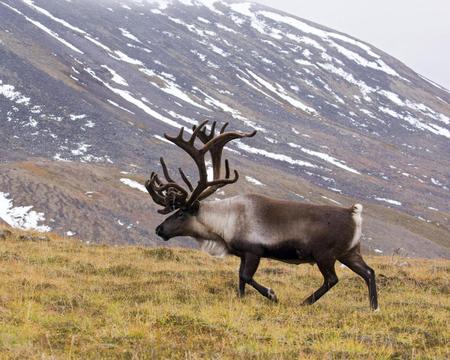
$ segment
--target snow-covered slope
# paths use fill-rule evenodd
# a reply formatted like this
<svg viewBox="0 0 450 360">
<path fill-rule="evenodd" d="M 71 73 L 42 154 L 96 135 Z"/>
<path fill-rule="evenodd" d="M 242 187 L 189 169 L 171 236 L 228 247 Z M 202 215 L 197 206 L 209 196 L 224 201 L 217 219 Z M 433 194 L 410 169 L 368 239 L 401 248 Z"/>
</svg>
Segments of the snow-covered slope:
<svg viewBox="0 0 450 360">
<path fill-rule="evenodd" d="M 378 219 L 368 223 L 367 245 L 390 251 L 398 247 L 407 248 L 410 254 L 435 255 L 449 247 L 450 92 L 422 77 L 379 49 L 346 35 L 296 17 L 251 2 L 192 0 L 174 1 L 0 0 L 0 160 L 4 169 L 0 176 L 0 191 L 8 193 L 22 205 L 35 205 L 55 222 L 51 226 L 62 233 L 72 232 L 106 241 L 104 234 L 92 230 L 96 220 L 117 228 L 115 241 L 145 242 L 158 218 L 153 213 L 149 197 L 147 216 L 152 224 L 132 224 L 141 230 L 132 235 L 119 217 L 130 216 L 119 207 L 112 213 L 93 214 L 83 221 L 75 220 L 75 208 L 82 212 L 85 199 L 73 195 L 66 202 L 70 210 L 46 208 L 46 200 L 39 196 L 34 199 L 17 185 L 21 180 L 13 170 L 13 164 L 32 159 L 60 169 L 82 163 L 90 163 L 82 171 L 111 169 L 110 175 L 120 191 L 140 193 L 136 181 L 142 181 L 150 170 L 157 168 L 157 159 L 163 153 L 173 165 L 190 166 L 175 147 L 165 142 L 161 135 L 206 119 L 231 122 L 233 128 L 259 131 L 257 138 L 231 145 L 227 155 L 245 173 L 241 180 L 246 186 L 226 190 L 227 195 L 241 190 L 263 192 L 278 196 L 331 204 L 358 201 L 373 206 L 368 215 Z M 62 186 L 27 164 L 26 173 L 38 180 L 36 186 Z M 95 184 L 94 177 L 84 174 L 79 190 L 85 197 Z M 391 231 L 408 231 L 390 243 L 390 234 L 379 229 L 386 222 L 392 225 Z M 406 218 L 399 222 L 380 215 L 386 207 Z M 48 195 L 58 197 L 62 190 L 56 189 Z"/>
</svg>

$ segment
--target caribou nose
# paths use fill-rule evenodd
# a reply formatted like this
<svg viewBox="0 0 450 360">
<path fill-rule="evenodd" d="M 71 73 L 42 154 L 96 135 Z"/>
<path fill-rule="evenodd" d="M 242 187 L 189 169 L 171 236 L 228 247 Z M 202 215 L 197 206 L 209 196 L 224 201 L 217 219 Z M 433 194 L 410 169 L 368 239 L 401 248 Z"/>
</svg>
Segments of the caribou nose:
<svg viewBox="0 0 450 360">
<path fill-rule="evenodd" d="M 168 238 L 166 234 L 165 236 L 162 225 L 159 225 L 155 230 L 157 236 L 161 237 L 164 241 L 168 241 L 169 240 L 169 236 Z"/>
</svg>

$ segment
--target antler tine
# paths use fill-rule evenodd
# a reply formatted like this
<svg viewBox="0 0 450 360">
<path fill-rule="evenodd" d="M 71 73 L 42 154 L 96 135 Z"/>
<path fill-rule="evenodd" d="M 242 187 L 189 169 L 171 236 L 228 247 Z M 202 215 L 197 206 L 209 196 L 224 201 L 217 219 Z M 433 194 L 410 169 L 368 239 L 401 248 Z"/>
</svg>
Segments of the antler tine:
<svg viewBox="0 0 450 360">
<path fill-rule="evenodd" d="M 227 158 L 225 161 L 225 178 L 228 179 L 230 174 L 229 163 Z"/>
<path fill-rule="evenodd" d="M 215 134 L 215 130 L 217 123 L 216 121 L 213 121 L 209 135 L 206 132 L 206 127 L 202 129 L 202 131 L 198 133 L 198 135 L 197 137 L 201 140 L 203 144 L 205 144 L 209 141 L 214 138 Z M 193 127 L 193 132 L 197 127 L 195 124 Z"/>
<path fill-rule="evenodd" d="M 227 121 L 222 127 L 220 131 L 220 134 L 224 133 L 224 132 L 226 128 L 229 124 Z"/>
<path fill-rule="evenodd" d="M 162 185 L 162 183 L 156 173 L 152 173 L 151 180 L 154 176 L 155 178 L 155 183 L 158 185 Z"/>
<path fill-rule="evenodd" d="M 230 178 L 216 180 L 209 182 L 208 181 L 208 185 L 213 186 L 218 186 L 218 188 L 228 184 L 235 183 L 239 178 L 239 174 L 237 170 L 233 170 L 234 172 L 234 178 L 230 179 Z"/>
<path fill-rule="evenodd" d="M 168 140 L 172 142 L 177 141 L 175 140 L 179 139 L 183 140 L 184 128 L 185 127 L 181 127 L 181 128 L 178 135 L 175 137 L 169 136 L 168 134 L 164 133 L 164 137 Z"/>
<path fill-rule="evenodd" d="M 256 134 L 257 130 L 253 130 L 255 131 L 249 133 L 237 132 L 224 132 L 220 134 L 220 135 L 207 142 L 202 150 L 206 152 L 206 151 L 210 151 L 214 148 L 216 147 L 222 149 L 225 145 L 227 143 L 232 140 L 240 138 L 248 137 L 252 137 Z"/>
<path fill-rule="evenodd" d="M 166 139 L 178 146 L 187 152 L 194 160 L 198 166 L 201 166 L 200 162 L 203 162 L 202 156 L 203 158 L 202 150 L 195 149 L 194 143 L 199 134 L 204 127 L 208 121 L 206 120 L 194 129 L 191 137 L 188 141 L 184 140 L 183 135 L 184 131 L 184 127 L 182 127 L 177 137 L 173 137 L 165 134 Z"/>
<path fill-rule="evenodd" d="M 193 145 L 197 137 L 201 134 L 203 129 L 206 125 L 208 122 L 208 120 L 206 120 L 199 125 L 193 129 L 193 133 L 189 141 L 190 144 Z"/>
<path fill-rule="evenodd" d="M 237 170 L 234 170 L 234 178 L 230 179 L 229 177 L 230 173 L 228 164 L 226 167 L 227 177 L 224 179 L 215 180 L 210 182 L 208 182 L 208 188 L 199 195 L 198 200 L 200 201 L 208 197 L 218 190 L 226 185 L 232 184 L 238 181 L 239 177 L 239 174 Z"/>
<path fill-rule="evenodd" d="M 157 182 L 160 182 L 158 176 L 154 173 L 152 173 L 150 179 L 145 182 L 145 186 L 150 195 L 154 201 L 155 202 L 160 205 L 165 206 L 166 204 L 165 198 L 158 192 L 156 187 L 155 186 Z"/>
<path fill-rule="evenodd" d="M 150 185 L 150 181 L 154 179 L 153 178 L 156 176 L 157 178 L 158 176 L 153 170 L 152 173 L 150 175 L 150 179 L 145 182 L 146 184 L 149 183 Z M 155 181 L 159 181 L 159 179 L 155 179 Z M 160 183 L 157 185 L 161 185 L 161 181 Z"/>
<path fill-rule="evenodd" d="M 215 130 L 217 122 L 215 121 L 214 120 L 211 126 L 210 136 L 213 137 L 214 137 L 215 133 Z"/>
<path fill-rule="evenodd" d="M 150 179 L 145 182 L 145 186 L 155 203 L 156 203 L 165 207 L 157 211 L 162 214 L 167 214 L 186 204 L 186 200 L 188 196 L 188 192 L 181 186 L 175 183 L 169 174 L 167 167 L 163 158 L 161 156 L 160 160 L 167 183 L 163 183 L 155 172 L 151 173 Z M 183 133 L 181 130 L 178 136 L 181 138 Z"/>
<path fill-rule="evenodd" d="M 164 175 L 166 179 L 169 183 L 175 183 L 170 176 L 166 165 L 162 156 L 160 159 L 160 161 L 163 171 Z"/>
<path fill-rule="evenodd" d="M 181 168 L 179 168 L 179 172 L 183 180 L 186 184 L 191 192 L 193 191 L 193 187 L 191 183 L 187 177 L 184 173 Z"/>
</svg>

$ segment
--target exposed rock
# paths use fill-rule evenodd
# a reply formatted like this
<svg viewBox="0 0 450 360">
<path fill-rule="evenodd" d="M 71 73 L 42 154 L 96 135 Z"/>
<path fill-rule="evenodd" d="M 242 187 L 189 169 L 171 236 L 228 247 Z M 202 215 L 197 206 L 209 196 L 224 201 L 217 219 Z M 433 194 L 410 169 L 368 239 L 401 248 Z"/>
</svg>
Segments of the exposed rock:
<svg viewBox="0 0 450 360">
<path fill-rule="evenodd" d="M 0 240 L 4 240 L 11 236 L 12 234 L 13 233 L 9 230 L 5 229 L 0 229 Z"/>
</svg>

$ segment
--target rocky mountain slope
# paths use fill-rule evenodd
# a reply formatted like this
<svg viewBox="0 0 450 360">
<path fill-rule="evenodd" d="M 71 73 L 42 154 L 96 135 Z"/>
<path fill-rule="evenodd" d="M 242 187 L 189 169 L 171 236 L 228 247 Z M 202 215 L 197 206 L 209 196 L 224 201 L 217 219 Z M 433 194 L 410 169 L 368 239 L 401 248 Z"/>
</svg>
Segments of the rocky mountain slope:
<svg viewBox="0 0 450 360">
<path fill-rule="evenodd" d="M 422 77 L 391 56 L 362 41 L 313 23 L 254 3 L 205 0 L 162 1 L 102 0 L 94 3 L 86 0 L 0 0 L 0 217 L 18 226 L 53 230 L 59 233 L 100 242 L 160 244 L 153 234 L 154 226 L 162 220 L 141 185 L 151 170 L 159 169 L 158 158 L 163 154 L 172 168 L 183 166 L 193 178 L 195 170 L 187 157 L 161 137 L 164 132 L 175 133 L 179 127 L 192 125 L 205 119 L 230 122 L 233 129 L 259 131 L 255 138 L 232 144 L 226 153 L 234 167 L 241 170 L 240 185 L 230 186 L 219 197 L 245 192 L 257 192 L 314 203 L 348 205 L 356 201 L 366 205 L 364 243 L 367 249 L 387 254 L 400 249 L 404 255 L 449 257 L 450 95 L 448 91 Z M 174 244 L 192 244 L 182 239 Z"/>
</svg>

